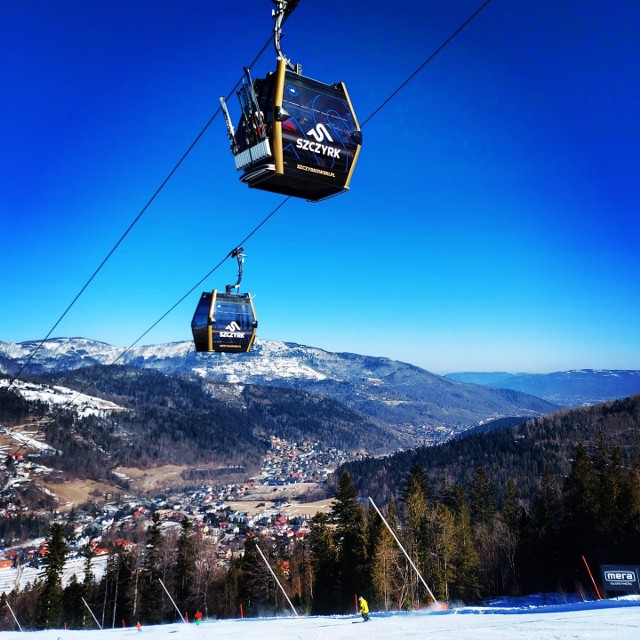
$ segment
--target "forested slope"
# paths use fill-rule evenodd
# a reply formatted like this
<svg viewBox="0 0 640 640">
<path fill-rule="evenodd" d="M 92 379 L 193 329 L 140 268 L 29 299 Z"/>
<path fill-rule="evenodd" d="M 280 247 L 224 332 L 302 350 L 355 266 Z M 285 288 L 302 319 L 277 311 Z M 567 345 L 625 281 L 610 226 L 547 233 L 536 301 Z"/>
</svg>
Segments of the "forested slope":
<svg viewBox="0 0 640 640">
<path fill-rule="evenodd" d="M 609 446 L 619 446 L 624 460 L 629 460 L 640 452 L 640 394 L 632 397 L 587 408 L 570 410 L 527 421 L 523 424 L 481 433 L 469 434 L 436 447 L 424 447 L 379 459 L 369 459 L 348 463 L 345 467 L 352 476 L 361 495 L 370 496 L 383 505 L 393 498 L 398 498 L 402 488 L 400 481 L 416 463 L 424 468 L 431 482 L 437 485 L 470 482 L 477 468 L 482 467 L 497 486 L 501 495 L 510 477 L 514 480 L 522 497 L 531 496 L 539 486 L 545 467 L 561 480 L 568 472 L 576 444 L 583 443 L 589 450 L 597 447 L 600 439 Z"/>
<path fill-rule="evenodd" d="M 381 450 L 398 449 L 402 442 L 387 429 L 374 424 L 335 400 L 313 396 L 305 391 L 210 382 L 124 366 L 91 367 L 38 378 L 46 391 L 53 383 L 113 402 L 119 409 L 82 417 L 71 407 L 51 408 L 43 401 L 23 399 L 14 389 L 0 389 L 0 415 L 4 426 L 31 425 L 40 438 L 57 451 L 41 451 L 40 458 L 43 464 L 64 472 L 70 477 L 117 481 L 110 471 L 116 467 L 146 468 L 164 464 L 203 466 L 221 473 L 209 475 L 223 483 L 226 469 L 237 480 L 245 481 L 257 472 L 272 435 L 294 441 L 321 441 L 323 445 L 349 451 L 366 450 L 371 453 Z"/>
</svg>

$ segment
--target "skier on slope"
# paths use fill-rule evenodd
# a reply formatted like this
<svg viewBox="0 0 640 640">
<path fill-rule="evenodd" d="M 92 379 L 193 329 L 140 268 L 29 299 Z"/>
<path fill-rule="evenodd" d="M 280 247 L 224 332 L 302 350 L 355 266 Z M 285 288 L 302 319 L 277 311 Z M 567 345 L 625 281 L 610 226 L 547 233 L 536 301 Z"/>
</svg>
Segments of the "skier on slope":
<svg viewBox="0 0 640 640">
<path fill-rule="evenodd" d="M 365 623 L 370 620 L 369 615 L 369 611 L 368 604 L 364 597 L 360 596 L 358 600 L 359 604 L 359 612 L 362 616 Z"/>
</svg>

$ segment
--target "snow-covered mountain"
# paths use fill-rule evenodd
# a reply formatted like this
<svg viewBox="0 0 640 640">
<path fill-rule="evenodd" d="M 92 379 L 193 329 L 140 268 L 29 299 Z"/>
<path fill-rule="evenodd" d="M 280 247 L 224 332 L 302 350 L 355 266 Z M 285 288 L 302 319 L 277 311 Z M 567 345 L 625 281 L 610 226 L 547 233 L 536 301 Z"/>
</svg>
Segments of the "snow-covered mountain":
<svg viewBox="0 0 640 640">
<path fill-rule="evenodd" d="M 532 394 L 564 407 L 573 407 L 596 404 L 640 393 L 640 370 L 606 370 L 584 369 L 545 374 L 511 373 L 500 372 L 488 373 L 450 373 L 447 378 L 461 382 L 479 384 L 497 388 L 505 388 Z"/>
<path fill-rule="evenodd" d="M 366 356 L 348 353 L 335 353 L 296 344 L 265 340 L 258 340 L 252 352 L 245 354 L 196 353 L 191 342 L 183 342 L 135 347 L 127 350 L 84 338 L 59 338 L 45 342 L 33 357 L 23 375 L 51 374 L 83 367 L 116 363 L 141 368 L 152 368 L 166 373 L 200 378 L 209 381 L 295 388 L 336 399 L 365 415 L 391 425 L 410 425 L 417 428 L 442 426 L 455 429 L 461 429 L 489 419 L 507 416 L 525 416 L 549 413 L 558 408 L 551 403 L 523 393 L 458 382 L 434 374 L 415 366 L 386 358 Z M 40 343 L 34 341 L 19 343 L 0 342 L 0 371 L 14 376 Z"/>
<path fill-rule="evenodd" d="M 257 340 L 253 351 L 243 355 L 217 353 L 205 354 L 196 353 L 191 342 L 181 342 L 134 347 L 129 350 L 84 338 L 56 338 L 45 342 L 30 362 L 27 371 L 31 374 L 53 373 L 90 366 L 116 363 L 144 368 L 153 368 L 167 372 L 198 375 L 209 380 L 230 382 L 253 383 L 258 379 L 264 382 L 272 382 L 283 378 L 321 380 L 328 376 L 319 369 L 331 369 L 330 363 L 337 361 L 333 355 L 318 349 L 274 341 Z M 0 371 L 10 375 L 15 374 L 38 346 L 38 341 L 12 343 L 0 341 Z M 321 365 L 316 367 L 306 361 Z"/>
</svg>

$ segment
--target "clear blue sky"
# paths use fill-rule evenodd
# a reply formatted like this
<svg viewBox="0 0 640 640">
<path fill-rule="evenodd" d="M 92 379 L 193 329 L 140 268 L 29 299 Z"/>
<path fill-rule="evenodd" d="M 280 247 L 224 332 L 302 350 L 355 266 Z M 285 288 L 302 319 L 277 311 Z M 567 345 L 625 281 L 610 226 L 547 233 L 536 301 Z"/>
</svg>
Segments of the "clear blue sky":
<svg viewBox="0 0 640 640">
<path fill-rule="evenodd" d="M 292 199 L 244 245 L 247 256 L 242 290 L 253 292 L 260 323 L 259 337 L 403 360 L 435 372 L 503 370 L 545 372 L 576 368 L 640 368 L 639 114 L 640 4 L 630 0 L 609 3 L 586 0 L 494 1 L 363 128 L 364 144 L 349 193 L 317 204 Z M 231 3 L 208 0 L 0 0 L 0 137 L 3 151 L 0 178 L 0 340 L 19 341 L 43 338 L 195 138 L 270 35 L 272 2 L 265 0 Z M 83 336 L 127 347 L 192 287 L 283 200 L 281 196 L 250 190 L 238 181 L 221 117 L 217 119 L 59 326 L 53 336 Z M 326 82 L 345 81 L 361 123 L 482 3 L 478 0 L 442 0 L 438 2 L 303 0 L 284 28 L 283 51 L 310 76 Z M 142 343 L 190 340 L 190 320 L 200 291 L 235 282 L 235 265 L 229 260 L 145 338 Z M 275 52 L 271 45 L 253 70 L 257 77 L 275 68 Z"/>
</svg>

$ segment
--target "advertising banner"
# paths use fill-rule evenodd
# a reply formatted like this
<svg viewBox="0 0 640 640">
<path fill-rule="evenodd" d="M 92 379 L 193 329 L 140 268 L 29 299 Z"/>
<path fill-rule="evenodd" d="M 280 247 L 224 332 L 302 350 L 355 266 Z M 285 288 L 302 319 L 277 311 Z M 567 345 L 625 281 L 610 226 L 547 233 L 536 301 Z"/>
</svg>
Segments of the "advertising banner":
<svg viewBox="0 0 640 640">
<path fill-rule="evenodd" d="M 602 581 L 602 585 L 605 590 L 609 592 L 614 591 L 622 591 L 627 592 L 640 590 L 640 582 L 639 577 L 640 571 L 640 567 L 636 566 L 622 565 L 601 565 Z"/>
</svg>

